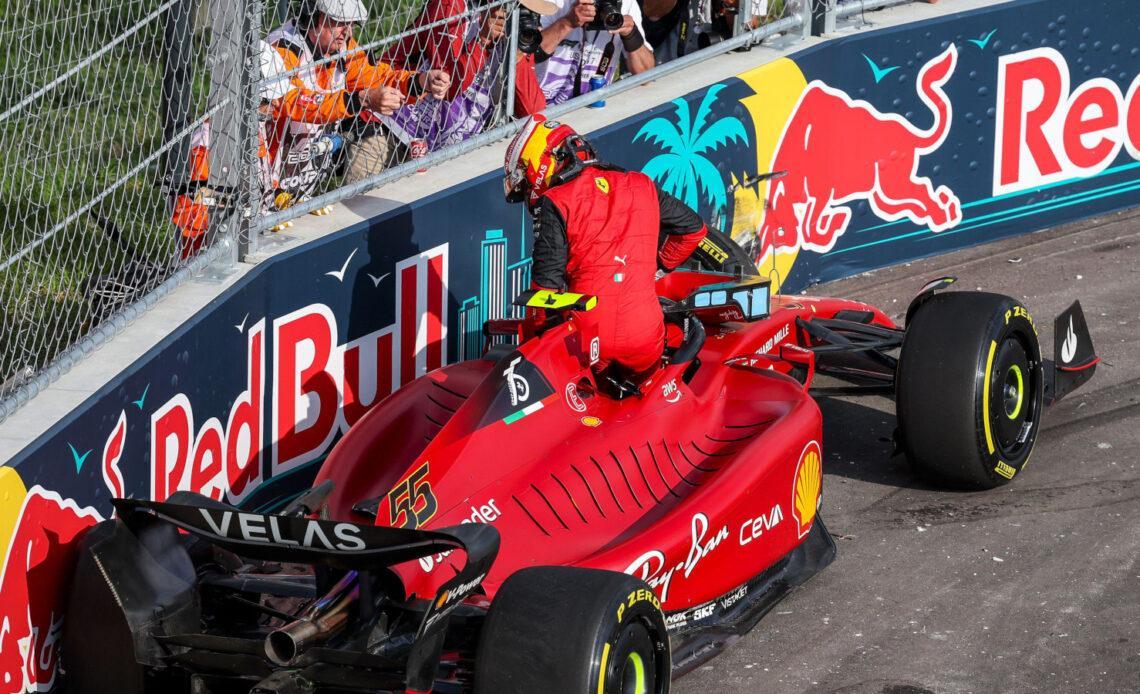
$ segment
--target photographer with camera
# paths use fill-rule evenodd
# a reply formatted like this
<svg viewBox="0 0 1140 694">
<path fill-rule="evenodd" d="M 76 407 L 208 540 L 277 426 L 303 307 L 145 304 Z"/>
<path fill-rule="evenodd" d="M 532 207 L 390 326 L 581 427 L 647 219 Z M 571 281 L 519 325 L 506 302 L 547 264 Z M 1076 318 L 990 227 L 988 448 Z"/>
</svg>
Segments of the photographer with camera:
<svg viewBox="0 0 1140 694">
<path fill-rule="evenodd" d="M 505 91 L 506 65 L 509 49 L 508 9 L 502 5 L 492 6 L 475 15 L 476 8 L 490 3 L 485 0 L 429 0 L 422 12 L 408 28 L 407 36 L 384 54 L 383 59 L 395 67 L 410 70 L 441 70 L 455 77 L 447 94 L 441 97 L 424 96 L 417 103 L 405 105 L 381 120 L 390 132 L 406 147 L 416 140 L 426 141 L 428 151 L 460 142 L 482 131 L 490 120 Z M 516 54 L 515 115 L 522 117 L 546 108 L 533 71 L 533 61 L 525 52 L 537 50 L 538 45 L 527 41 L 526 22 L 520 19 L 520 52 Z M 547 0 L 523 0 L 521 11 L 535 27 L 534 33 L 537 37 L 538 14 L 552 14 L 558 8 Z"/>
<path fill-rule="evenodd" d="M 277 104 L 270 146 L 282 182 L 290 188 L 311 189 L 329 173 L 315 166 L 309 149 L 324 136 L 339 130 L 349 123 L 391 113 L 404 104 L 426 94 L 442 96 L 448 92 L 452 81 L 450 74 L 442 70 L 408 71 L 375 60 L 358 45 L 354 37 L 355 27 L 368 19 L 368 10 L 361 0 L 300 0 L 295 18 L 272 31 L 266 39 L 282 57 L 287 71 L 295 71 L 290 80 L 292 88 Z M 369 133 L 356 139 L 350 150 L 347 179 L 356 180 L 385 167 L 390 157 L 390 148 L 385 135 Z"/>
<path fill-rule="evenodd" d="M 636 0 L 569 0 L 558 14 L 543 19 L 541 48 L 536 55 L 536 75 L 548 103 L 557 104 L 591 90 L 591 79 L 598 78 L 604 86 L 613 81 L 620 56 L 624 56 L 629 70 L 634 74 L 650 69 L 656 64 L 651 46 L 644 39 L 641 10 Z"/>
</svg>

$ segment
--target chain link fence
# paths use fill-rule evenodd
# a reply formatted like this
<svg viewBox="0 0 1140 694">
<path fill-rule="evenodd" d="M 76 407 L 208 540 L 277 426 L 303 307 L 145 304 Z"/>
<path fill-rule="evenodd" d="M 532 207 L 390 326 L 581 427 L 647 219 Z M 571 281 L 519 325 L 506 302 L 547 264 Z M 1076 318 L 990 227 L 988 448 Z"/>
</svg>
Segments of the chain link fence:
<svg viewBox="0 0 1140 694">
<path fill-rule="evenodd" d="M 776 34 L 800 35 L 810 23 L 801 0 L 682 0 L 658 45 L 677 40 L 682 22 L 692 45 L 651 70 L 630 48 L 630 40 L 597 41 L 601 81 L 559 96 L 549 88 L 565 40 L 549 42 L 545 31 L 575 13 L 573 0 L 354 0 L 10 0 L 0 5 L 0 38 L 8 47 L 0 61 L 0 420 L 169 290 L 210 263 L 231 263 L 253 252 L 261 239 L 307 213 L 512 134 L 520 117 L 542 110 L 552 117 L 728 50 L 746 48 Z M 663 28 L 650 0 L 596 0 L 598 13 L 645 14 L 639 33 Z"/>
<path fill-rule="evenodd" d="M 169 171 L 186 168 L 186 148 L 196 118 L 203 119 L 210 108 L 210 74 L 227 72 L 225 62 L 211 70 L 207 30 L 198 6 L 186 0 L 96 2 L 92 0 L 10 0 L 0 6 L 0 38 L 8 47 L 0 59 L 0 229 L 0 400 L 8 398 L 67 349 L 165 281 L 187 261 L 171 218 L 169 190 L 163 184 Z M 228 21 L 239 19 L 235 8 Z"/>
</svg>

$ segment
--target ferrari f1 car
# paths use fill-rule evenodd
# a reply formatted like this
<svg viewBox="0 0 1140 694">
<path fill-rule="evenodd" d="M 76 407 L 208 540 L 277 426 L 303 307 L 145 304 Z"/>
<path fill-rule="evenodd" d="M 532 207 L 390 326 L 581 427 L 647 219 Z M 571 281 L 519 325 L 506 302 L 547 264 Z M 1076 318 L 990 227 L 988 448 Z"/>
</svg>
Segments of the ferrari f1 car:
<svg viewBox="0 0 1140 694">
<path fill-rule="evenodd" d="M 950 277 L 931 282 L 911 301 L 903 329 L 876 307 L 851 300 L 771 295 L 768 281 L 736 272 L 671 272 L 657 284 L 669 330 L 663 365 L 650 382 L 636 384 L 594 373 L 600 347 L 589 318 L 593 297 L 537 292 L 520 297 L 526 306 L 545 309 L 547 320 L 504 319 L 487 322 L 483 357 L 442 367 L 401 388 L 364 416 L 332 450 L 311 489 L 275 516 L 250 513 L 182 491 L 163 502 L 117 500 L 118 518 L 95 527 L 85 538 L 66 622 L 64 660 L 71 688 L 80 691 L 280 692 L 422 692 L 646 694 L 668 692 L 671 678 L 705 661 L 753 626 L 777 601 L 831 562 L 836 549 L 821 519 L 823 417 L 812 394 L 889 393 L 897 402 L 898 444 L 918 474 L 950 485 L 986 488 L 1008 483 L 1025 468 L 1038 433 L 1043 408 L 1092 376 L 1097 359 L 1078 303 L 1057 318 L 1054 358 L 1042 358 L 1031 314 L 1019 301 L 998 294 L 946 290 Z M 718 263 L 735 253 L 721 237 L 702 247 Z"/>
</svg>

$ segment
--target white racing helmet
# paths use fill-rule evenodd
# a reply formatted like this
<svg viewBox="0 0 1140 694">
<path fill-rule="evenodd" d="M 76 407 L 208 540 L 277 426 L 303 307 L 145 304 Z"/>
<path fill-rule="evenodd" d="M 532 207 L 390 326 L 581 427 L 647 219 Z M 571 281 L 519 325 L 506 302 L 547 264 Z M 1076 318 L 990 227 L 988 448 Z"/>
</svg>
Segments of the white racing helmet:
<svg viewBox="0 0 1140 694">
<path fill-rule="evenodd" d="M 282 98 L 289 92 L 292 87 L 289 77 L 284 75 L 287 71 L 284 60 L 278 51 L 265 41 L 259 41 L 259 53 L 260 77 L 262 81 L 260 88 L 260 96 L 262 100 L 270 101 Z"/>
<path fill-rule="evenodd" d="M 325 15 L 333 21 L 346 23 L 353 22 L 364 22 L 368 17 L 368 10 L 361 0 L 314 0 L 313 5 L 315 10 Z"/>
</svg>

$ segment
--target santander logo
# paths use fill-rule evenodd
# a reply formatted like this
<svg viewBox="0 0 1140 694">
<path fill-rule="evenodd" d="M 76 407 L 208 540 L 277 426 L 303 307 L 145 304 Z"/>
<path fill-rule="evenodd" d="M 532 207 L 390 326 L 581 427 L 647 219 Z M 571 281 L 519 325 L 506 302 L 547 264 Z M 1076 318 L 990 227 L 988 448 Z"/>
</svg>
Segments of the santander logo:
<svg viewBox="0 0 1140 694">
<path fill-rule="evenodd" d="M 999 57 L 993 188 L 994 195 L 1012 193 L 1071 178 L 1094 176 L 1109 167 L 1124 147 L 1133 159 L 1140 159 L 1140 75 L 1136 76 L 1125 93 L 1113 80 L 1102 77 L 1093 78 L 1072 89 L 1069 66 L 1061 53 L 1051 48 L 1039 48 Z"/>
</svg>

